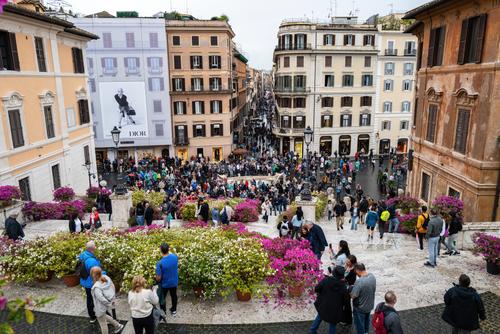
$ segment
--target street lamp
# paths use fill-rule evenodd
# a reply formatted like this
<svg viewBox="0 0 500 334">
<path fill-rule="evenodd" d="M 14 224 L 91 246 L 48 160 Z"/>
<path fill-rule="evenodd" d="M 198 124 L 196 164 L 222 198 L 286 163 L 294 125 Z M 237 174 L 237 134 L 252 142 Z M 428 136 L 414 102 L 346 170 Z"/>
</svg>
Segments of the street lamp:
<svg viewBox="0 0 500 334">
<path fill-rule="evenodd" d="M 121 131 L 115 126 L 114 127 L 111 131 L 112 139 L 117 149 L 119 143 Z"/>
<path fill-rule="evenodd" d="M 307 127 L 304 131 L 304 141 L 306 145 L 306 167 L 304 171 L 305 176 L 305 180 L 303 184 L 303 188 L 300 195 L 302 201 L 303 200 L 308 201 L 312 200 L 312 197 L 310 187 L 311 186 L 309 180 L 310 163 L 309 154 L 309 146 L 312 142 L 313 136 L 313 130 L 309 127 L 311 126 L 307 126 Z"/>
<path fill-rule="evenodd" d="M 114 127 L 111 131 L 112 139 L 115 145 L 116 149 L 116 158 L 118 161 L 118 147 L 120 140 L 120 136 L 121 132 L 115 125 Z M 127 189 L 121 184 L 121 178 L 119 175 L 117 179 L 117 184 L 115 190 L 115 194 L 118 195 L 123 195 L 127 193 Z"/>
<path fill-rule="evenodd" d="M 86 167 L 88 174 L 89 189 L 90 187 L 91 189 L 91 177 L 95 175 L 95 174 L 91 172 L 91 170 L 92 166 L 90 161 L 86 161 L 84 165 L 82 166 Z"/>
</svg>

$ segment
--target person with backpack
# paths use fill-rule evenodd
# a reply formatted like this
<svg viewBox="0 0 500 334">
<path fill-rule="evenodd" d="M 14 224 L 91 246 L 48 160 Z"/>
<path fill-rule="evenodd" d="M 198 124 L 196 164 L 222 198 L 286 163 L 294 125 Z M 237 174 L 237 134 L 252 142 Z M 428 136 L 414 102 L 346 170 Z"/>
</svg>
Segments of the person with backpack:
<svg viewBox="0 0 500 334">
<path fill-rule="evenodd" d="M 356 328 L 357 334 L 365 334 L 369 332 L 370 320 L 370 312 L 374 307 L 374 303 L 376 287 L 376 279 L 374 275 L 367 272 L 363 263 L 358 263 L 353 267 L 358 277 L 350 293 L 350 295 L 353 300 L 353 318 Z"/>
<path fill-rule="evenodd" d="M 422 206 L 421 209 L 421 214 L 418 216 L 416 229 L 416 233 L 419 247 L 417 249 L 422 251 L 423 249 L 423 241 L 427 231 L 427 229 L 429 222 L 429 216 L 427 212 L 427 210 L 428 210 L 426 206 Z"/>
<path fill-rule="evenodd" d="M 220 212 L 220 220 L 223 225 L 229 225 L 229 224 L 233 211 L 229 204 L 229 201 L 226 201 L 224 205 L 224 206 Z"/>
<path fill-rule="evenodd" d="M 101 334 L 109 334 L 108 323 L 114 327 L 114 334 L 120 333 L 125 326 L 106 313 L 115 306 L 115 294 L 116 292 L 115 287 L 111 279 L 103 273 L 101 268 L 96 266 L 91 268 L 90 275 L 93 281 L 93 284 L 91 290 L 94 306 L 94 311 L 101 330 Z"/>
<path fill-rule="evenodd" d="M 380 239 L 382 239 L 384 235 L 386 224 L 390 217 L 390 213 L 387 208 L 386 204 L 382 201 L 379 206 L 378 212 L 379 216 L 379 231 Z"/>
<path fill-rule="evenodd" d="M 292 229 L 293 231 L 293 226 L 286 215 L 285 216 L 284 214 L 283 219 L 278 225 L 277 228 L 279 233 L 279 237 L 281 238 L 288 237 L 289 234 L 290 236 Z"/>
<path fill-rule="evenodd" d="M 368 241 L 373 238 L 374 230 L 379 218 L 377 211 L 377 205 L 375 202 L 370 208 L 368 212 L 365 216 L 365 223 L 367 226 L 368 233 L 368 237 L 367 241 Z"/>
<path fill-rule="evenodd" d="M 393 291 L 389 291 L 385 293 L 384 298 L 385 302 L 379 303 L 375 309 L 374 314 L 372 318 L 372 325 L 375 331 L 375 334 L 403 334 L 403 330 L 401 324 L 400 317 L 398 313 L 395 309 L 395 305 L 397 301 L 397 297 Z"/>
<path fill-rule="evenodd" d="M 95 267 L 101 267 L 101 263 L 94 255 L 96 247 L 95 242 L 91 240 L 86 243 L 86 247 L 85 251 L 80 254 L 77 262 L 76 269 L 76 273 L 80 278 L 80 285 L 85 289 L 86 295 L 86 303 L 88 314 L 90 318 L 90 323 L 95 323 L 97 319 L 94 310 L 94 305 L 92 293 L 93 279 L 90 274 L 91 269 Z"/>
<path fill-rule="evenodd" d="M 389 228 L 388 233 L 396 233 L 398 232 L 399 224 L 400 224 L 396 211 L 395 204 L 394 204 L 390 206 L 389 206 L 388 210 L 390 214 L 389 221 Z"/>
<path fill-rule="evenodd" d="M 220 221 L 219 210 L 215 207 L 213 207 L 211 211 L 212 221 L 214 227 L 218 227 L 218 225 Z"/>
<path fill-rule="evenodd" d="M 456 242 L 458 235 L 458 231 L 459 233 L 462 229 L 462 224 L 459 217 L 458 218 L 455 212 L 451 212 L 450 214 L 451 218 L 448 231 L 448 237 L 446 241 L 447 251 L 445 254 L 450 255 L 458 255 L 461 253 L 457 250 L 456 246 Z"/>
<path fill-rule="evenodd" d="M 428 225 L 426 236 L 428 240 L 428 249 L 429 255 L 428 260 L 424 264 L 425 266 L 434 267 L 437 265 L 437 257 L 440 237 L 442 232 L 443 226 L 443 222 L 442 218 L 437 215 L 437 211 L 435 209 L 431 209 L 430 219 Z"/>
<path fill-rule="evenodd" d="M 299 233 L 302 226 L 303 220 L 303 212 L 301 207 L 299 205 L 296 210 L 296 214 L 293 216 L 291 221 L 293 226 L 292 234 L 291 238 L 299 238 Z"/>
</svg>

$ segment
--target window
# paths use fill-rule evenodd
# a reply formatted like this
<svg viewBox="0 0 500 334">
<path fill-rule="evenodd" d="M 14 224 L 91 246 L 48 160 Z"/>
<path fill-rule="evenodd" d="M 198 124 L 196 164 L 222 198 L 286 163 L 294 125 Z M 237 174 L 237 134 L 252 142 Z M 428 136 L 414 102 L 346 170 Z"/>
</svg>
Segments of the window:
<svg viewBox="0 0 500 334">
<path fill-rule="evenodd" d="M 21 193 L 21 196 L 22 200 L 26 201 L 30 201 L 32 200 L 31 195 L 30 186 L 30 182 L 29 177 L 27 177 L 20 179 L 18 182 Z"/>
<path fill-rule="evenodd" d="M 323 45 L 335 45 L 335 35 L 331 34 L 327 34 L 323 35 Z"/>
<path fill-rule="evenodd" d="M 80 125 L 90 123 L 90 117 L 89 112 L 88 101 L 86 100 L 78 100 L 78 105 L 80 121 Z"/>
<path fill-rule="evenodd" d="M 325 75 L 325 87 L 334 87 L 334 75 Z"/>
<path fill-rule="evenodd" d="M 149 44 L 150 48 L 157 48 L 159 47 L 158 38 L 158 33 L 154 32 L 150 32 L 149 35 Z"/>
<path fill-rule="evenodd" d="M 209 78 L 209 83 L 211 92 L 212 91 L 218 91 L 222 89 L 222 79 L 220 78 Z"/>
<path fill-rule="evenodd" d="M 283 88 L 287 90 L 290 90 L 292 87 L 292 77 L 290 76 L 284 76 L 282 77 L 283 81 Z"/>
<path fill-rule="evenodd" d="M 282 45 L 285 50 L 288 50 L 292 48 L 292 37 L 294 37 L 290 34 L 287 34 L 282 36 L 283 41 Z"/>
<path fill-rule="evenodd" d="M 163 78 L 158 77 L 154 77 L 152 78 L 148 78 L 148 83 L 149 91 L 156 92 L 165 90 L 164 89 L 164 83 Z"/>
<path fill-rule="evenodd" d="M 322 115 L 321 118 L 321 127 L 332 127 L 333 125 L 333 117 L 330 115 Z"/>
<path fill-rule="evenodd" d="M 192 46 L 199 46 L 199 36 L 192 36 Z"/>
<path fill-rule="evenodd" d="M 393 80 L 387 79 L 388 80 L 384 80 L 384 91 L 392 91 L 393 89 Z"/>
<path fill-rule="evenodd" d="M 54 138 L 55 136 L 54 124 L 52 112 L 52 107 L 50 106 L 44 106 L 44 115 L 46 131 L 47 139 Z"/>
<path fill-rule="evenodd" d="M 428 109 L 427 130 L 426 136 L 426 140 L 433 143 L 435 142 L 435 135 L 437 123 L 437 105 L 433 104 L 430 104 Z"/>
<path fill-rule="evenodd" d="M 184 91 L 185 89 L 185 79 L 183 78 L 173 78 L 173 86 L 175 91 Z"/>
<path fill-rule="evenodd" d="M 369 74 L 365 74 L 363 75 L 362 76 L 362 86 L 372 86 L 373 84 L 373 75 Z"/>
<path fill-rule="evenodd" d="M 369 56 L 365 56 L 364 59 L 364 67 L 371 67 L 371 58 L 373 57 Z"/>
<path fill-rule="evenodd" d="M 45 56 L 43 40 L 41 37 L 35 37 L 35 48 L 38 66 L 39 72 L 47 72 Z"/>
<path fill-rule="evenodd" d="M 455 141 L 454 150 L 465 155 L 467 147 L 468 132 L 470 116 L 470 111 L 466 109 L 459 109 L 458 111 L 455 137 Z"/>
<path fill-rule="evenodd" d="M 193 101 L 192 104 L 192 113 L 195 115 L 201 115 L 205 113 L 204 106 L 204 101 Z"/>
<path fill-rule="evenodd" d="M 172 44 L 175 46 L 180 46 L 181 42 L 180 44 L 180 36 L 173 36 L 172 39 Z"/>
<path fill-rule="evenodd" d="M 332 56 L 325 56 L 325 67 L 331 67 L 332 65 Z"/>
<path fill-rule="evenodd" d="M 280 98 L 279 102 L 278 103 L 279 106 L 285 108 L 290 108 L 291 106 L 291 98 Z"/>
<path fill-rule="evenodd" d="M 392 112 L 392 102 L 388 101 L 386 101 L 385 103 L 384 101 L 383 107 L 383 111 L 386 112 Z"/>
<path fill-rule="evenodd" d="M 284 128 L 291 128 L 291 120 L 289 116 L 281 116 L 281 127 Z"/>
<path fill-rule="evenodd" d="M 290 67 L 290 57 L 284 57 L 283 63 L 283 67 L 286 68 Z"/>
<path fill-rule="evenodd" d="M 106 74 L 112 75 L 116 74 L 117 70 L 117 58 L 111 57 L 104 57 L 102 58 L 101 59 L 101 65 L 103 69 L 103 73 Z"/>
<path fill-rule="evenodd" d="M 333 107 L 334 102 L 334 98 L 332 97 L 322 97 L 321 102 L 321 107 Z"/>
<path fill-rule="evenodd" d="M 209 68 L 212 69 L 221 69 L 221 56 L 217 56 L 211 55 L 213 56 L 209 56 Z"/>
<path fill-rule="evenodd" d="M 86 145 L 83 147 L 84 159 L 84 164 L 90 164 L 91 162 L 90 153 L 90 149 L 88 145 Z"/>
<path fill-rule="evenodd" d="M 127 48 L 135 48 L 135 37 L 133 32 L 127 32 L 126 35 L 126 44 Z"/>
<path fill-rule="evenodd" d="M 451 187 L 449 187 L 448 190 L 448 196 L 451 197 L 455 198 L 460 199 L 461 195 L 461 192 Z"/>
<path fill-rule="evenodd" d="M 94 78 L 90 78 L 92 79 L 89 79 L 88 84 L 89 82 L 89 87 L 91 92 L 96 92 L 96 83 Z"/>
<path fill-rule="evenodd" d="M 24 146 L 24 138 L 21 118 L 19 109 L 14 109 L 12 110 L 8 110 L 9 121 L 13 148 L 16 148 Z"/>
<path fill-rule="evenodd" d="M 176 126 L 175 127 L 175 131 L 176 143 L 180 145 L 184 145 L 187 144 L 187 127 L 184 125 L 178 125 Z"/>
<path fill-rule="evenodd" d="M 211 124 L 211 136 L 223 136 L 223 124 L 218 123 L 216 124 Z"/>
<path fill-rule="evenodd" d="M 186 102 L 182 101 L 175 101 L 174 104 L 174 114 L 177 115 L 185 115 L 186 113 Z"/>
<path fill-rule="evenodd" d="M 294 86 L 297 92 L 298 91 L 304 91 L 306 87 L 306 76 L 304 75 L 297 75 L 295 76 L 294 77 Z"/>
<path fill-rule="evenodd" d="M 345 67 L 351 67 L 352 65 L 352 56 L 345 56 Z"/>
<path fill-rule="evenodd" d="M 153 109 L 154 113 L 161 113 L 162 111 L 162 101 L 160 100 L 153 100 Z"/>
<path fill-rule="evenodd" d="M 404 75 L 413 75 L 413 71 L 414 65 L 413 63 L 404 63 Z"/>
<path fill-rule="evenodd" d="M 296 59 L 296 67 L 304 67 L 304 57 L 302 56 L 297 56 Z"/>
<path fill-rule="evenodd" d="M 365 114 L 360 114 L 360 126 L 370 126 L 371 124 L 371 115 L 369 114 L 363 113 Z"/>
<path fill-rule="evenodd" d="M 343 87 L 351 87 L 353 86 L 354 76 L 350 74 L 345 74 L 347 75 L 343 75 L 343 81 L 342 79 Z"/>
<path fill-rule="evenodd" d="M 210 39 L 210 45 L 213 46 L 218 46 L 218 36 L 211 36 Z"/>
<path fill-rule="evenodd" d="M 361 107 L 366 106 L 372 106 L 372 97 L 370 96 L 361 96 L 360 99 L 360 105 Z"/>
<path fill-rule="evenodd" d="M 411 89 L 411 80 L 403 80 L 403 88 L 402 86 L 403 91 L 410 91 Z"/>
<path fill-rule="evenodd" d="M 111 33 L 107 32 L 108 33 L 103 33 L 103 47 L 106 48 L 112 48 L 112 37 Z"/>
<path fill-rule="evenodd" d="M 407 120 L 403 121 L 400 121 L 400 130 L 408 130 L 409 128 L 409 121 L 405 121 Z"/>
<path fill-rule="evenodd" d="M 147 64 L 149 69 L 149 73 L 152 74 L 159 74 L 162 72 L 163 62 L 163 58 L 159 57 L 148 57 L 147 60 Z M 175 59 L 174 61 L 174 67 L 175 65 Z"/>
<path fill-rule="evenodd" d="M 59 168 L 59 164 L 58 164 L 51 166 L 53 184 L 53 188 L 54 190 L 60 188 L 61 186 L 60 172 Z"/>
<path fill-rule="evenodd" d="M 428 202 L 430 194 L 429 195 L 430 189 L 430 175 L 429 175 L 424 172 L 422 172 L 422 176 L 421 181 L 422 179 L 421 188 L 421 192 L 420 196 L 423 201 Z"/>
<path fill-rule="evenodd" d="M 140 68 L 139 60 L 140 62 L 139 57 L 125 57 L 124 60 L 124 66 L 125 64 L 127 74 L 134 74 L 139 73 L 139 66 Z"/>
<path fill-rule="evenodd" d="M 363 45 L 365 46 L 369 45 L 374 46 L 375 38 L 375 36 L 373 35 L 364 35 L 363 38 Z"/>
<path fill-rule="evenodd" d="M 344 114 L 342 115 L 341 116 L 341 121 L 340 126 L 343 127 L 348 127 L 352 126 L 352 115 L 350 114 Z"/>
<path fill-rule="evenodd" d="M 301 128 L 305 128 L 305 116 L 296 116 L 294 117 L 293 118 L 293 127 L 297 129 L 298 128 L 303 129 Z"/>
<path fill-rule="evenodd" d="M 414 56 L 416 55 L 415 42 L 413 41 L 406 41 L 405 44 L 404 55 L 407 56 Z"/>
<path fill-rule="evenodd" d="M 203 89 L 203 78 L 192 78 L 191 81 L 191 91 L 202 91 Z"/>
<path fill-rule="evenodd" d="M 302 50 L 306 48 L 306 44 L 307 36 L 304 34 L 295 34 L 294 39 L 295 37 L 295 48 L 298 50 Z"/>
<path fill-rule="evenodd" d="M 443 53 L 444 53 L 445 33 L 445 26 L 442 26 L 431 30 L 430 35 L 429 41 L 428 56 L 428 67 L 438 66 L 442 65 Z"/>
<path fill-rule="evenodd" d="M 341 107 L 352 107 L 353 103 L 353 98 L 350 96 L 343 96 L 345 97 L 341 97 Z"/>
<path fill-rule="evenodd" d="M 202 57 L 201 55 L 197 55 L 195 56 L 190 56 L 191 64 L 191 69 L 202 69 L 203 67 L 202 61 Z"/>
<path fill-rule="evenodd" d="M 155 133 L 156 137 L 163 137 L 164 135 L 164 127 L 162 123 L 155 123 Z"/>
<path fill-rule="evenodd" d="M 404 101 L 402 102 L 401 111 L 404 112 L 410 112 L 411 104 L 412 103 L 408 101 Z"/>
<path fill-rule="evenodd" d="M 387 75 L 394 75 L 394 63 L 392 62 L 386 62 L 384 68 L 384 74 Z"/>
<path fill-rule="evenodd" d="M 214 100 L 210 101 L 210 112 L 213 114 L 217 114 L 222 113 L 222 101 L 220 100 Z"/>
<path fill-rule="evenodd" d="M 197 124 L 193 125 L 193 137 L 205 137 L 205 125 L 203 124 Z"/>
<path fill-rule="evenodd" d="M 355 35 L 351 34 L 346 34 L 348 35 L 344 35 L 344 45 L 348 45 L 353 46 L 355 45 Z"/>
<path fill-rule="evenodd" d="M 302 97 L 303 98 L 294 98 L 293 101 L 293 107 L 296 108 L 305 108 L 306 104 L 306 99 Z"/>
<path fill-rule="evenodd" d="M 83 53 L 81 49 L 79 48 L 74 48 L 76 47 L 72 48 L 72 56 L 74 68 L 74 73 L 83 73 L 85 72 L 84 68 Z"/>
<path fill-rule="evenodd" d="M 20 71 L 20 68 L 18 54 L 16 38 L 15 33 L 10 33 L 6 31 L 0 31 L 0 71 L 5 70 Z"/>
<path fill-rule="evenodd" d="M 381 130 L 390 130 L 391 128 L 391 121 L 382 121 Z"/>
<path fill-rule="evenodd" d="M 458 56 L 458 64 L 471 63 L 480 63 L 481 61 L 483 43 L 485 30 L 486 18 L 487 14 L 481 14 L 481 15 L 469 18 L 462 21 L 462 24 L 460 40 Z"/>
</svg>

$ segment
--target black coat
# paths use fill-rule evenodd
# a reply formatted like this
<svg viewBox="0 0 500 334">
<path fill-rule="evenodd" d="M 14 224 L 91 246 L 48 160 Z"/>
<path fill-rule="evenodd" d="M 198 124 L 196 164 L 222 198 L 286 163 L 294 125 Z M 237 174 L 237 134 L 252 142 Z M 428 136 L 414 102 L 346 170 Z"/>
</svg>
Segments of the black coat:
<svg viewBox="0 0 500 334">
<path fill-rule="evenodd" d="M 350 301 L 348 291 L 345 282 L 331 276 L 326 276 L 315 288 L 315 292 L 319 294 L 314 304 L 317 311 L 321 319 L 326 322 L 336 324 L 340 322 L 345 321 L 344 316 L 344 311 Z"/>
<path fill-rule="evenodd" d="M 154 211 L 153 208 L 149 207 L 147 207 L 145 211 L 145 212 L 144 216 L 146 221 L 148 222 L 152 222 L 153 218 Z"/>
<path fill-rule="evenodd" d="M 313 224 L 313 225 L 309 232 L 309 240 L 311 244 L 311 247 L 314 253 L 319 253 L 324 251 L 324 250 L 328 245 L 325 235 L 321 227 L 315 224 Z"/>
<path fill-rule="evenodd" d="M 207 203 L 203 203 L 201 206 L 200 210 L 200 214 L 206 222 L 209 218 L 209 205 Z"/>
<path fill-rule="evenodd" d="M 10 240 L 18 240 L 25 237 L 21 224 L 15 219 L 10 217 L 5 220 L 5 226 L 6 234 Z"/>
<path fill-rule="evenodd" d="M 106 213 L 111 214 L 112 212 L 112 202 L 108 195 L 107 197 L 105 197 L 104 201 L 104 205 Z"/>
<path fill-rule="evenodd" d="M 69 222 L 69 231 L 72 233 L 76 232 L 76 223 L 75 219 L 70 219 Z M 80 219 L 80 225 L 81 229 L 80 231 L 84 232 L 84 226 L 82 221 Z"/>
<path fill-rule="evenodd" d="M 455 328 L 469 330 L 475 330 L 480 328 L 479 324 L 478 317 L 482 320 L 486 319 L 484 306 L 480 296 L 478 294 L 475 289 L 468 287 L 468 288 L 456 286 L 447 291 L 445 295 L 444 294 L 445 308 L 441 318 Z"/>
</svg>

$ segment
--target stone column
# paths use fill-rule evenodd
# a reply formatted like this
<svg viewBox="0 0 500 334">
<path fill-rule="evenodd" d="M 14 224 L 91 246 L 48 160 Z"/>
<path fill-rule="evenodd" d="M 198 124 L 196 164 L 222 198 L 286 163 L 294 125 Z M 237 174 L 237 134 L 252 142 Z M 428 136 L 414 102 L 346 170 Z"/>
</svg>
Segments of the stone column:
<svg viewBox="0 0 500 334">
<path fill-rule="evenodd" d="M 304 220 L 309 220 L 313 222 L 314 223 L 316 223 L 315 212 L 315 207 L 317 202 L 317 198 L 313 197 L 311 201 L 306 201 L 299 199 L 296 202 L 297 207 L 301 206 L 304 214 Z"/>
<path fill-rule="evenodd" d="M 127 193 L 123 195 L 119 195 L 113 194 L 110 196 L 112 203 L 112 211 L 113 209 L 112 218 L 112 227 L 124 228 L 128 227 L 129 210 L 132 206 L 132 196 L 130 192 Z"/>
</svg>

